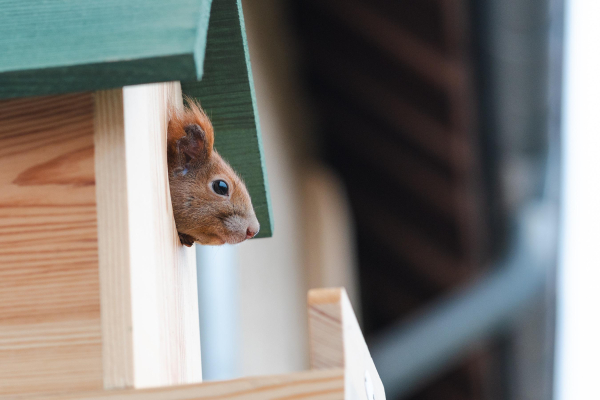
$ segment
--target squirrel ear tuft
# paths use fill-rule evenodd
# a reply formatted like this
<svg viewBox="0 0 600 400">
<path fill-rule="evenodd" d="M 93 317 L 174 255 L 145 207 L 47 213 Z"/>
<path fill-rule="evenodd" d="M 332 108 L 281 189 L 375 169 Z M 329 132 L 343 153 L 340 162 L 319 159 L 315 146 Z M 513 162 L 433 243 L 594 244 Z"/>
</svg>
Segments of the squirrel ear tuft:
<svg viewBox="0 0 600 400">
<path fill-rule="evenodd" d="M 186 114 L 191 120 L 188 124 L 197 124 L 205 134 L 205 141 L 207 149 L 209 149 L 209 153 L 212 150 L 214 142 L 214 133 L 212 124 L 208 116 L 197 101 L 186 96 L 185 98 L 187 105 L 186 110 Z"/>
<path fill-rule="evenodd" d="M 211 156 L 212 150 L 212 143 L 207 136 L 206 132 L 197 124 L 191 124 L 184 127 L 186 135 L 178 140 L 177 145 L 177 150 L 181 158 L 185 165 L 204 162 Z"/>
</svg>

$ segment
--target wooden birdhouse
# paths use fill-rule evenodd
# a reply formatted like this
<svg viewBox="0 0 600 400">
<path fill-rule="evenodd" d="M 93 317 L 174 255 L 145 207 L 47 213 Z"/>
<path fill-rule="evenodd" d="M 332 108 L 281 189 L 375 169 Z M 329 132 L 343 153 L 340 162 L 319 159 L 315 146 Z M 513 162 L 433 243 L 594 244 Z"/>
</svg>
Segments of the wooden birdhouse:
<svg viewBox="0 0 600 400">
<path fill-rule="evenodd" d="M 214 123 L 217 149 L 245 179 L 261 226 L 259 237 L 272 236 L 272 224 L 255 100 L 240 0 L 70 0 L 43 2 L 4 0 L 0 18 L 0 398 L 95 399 L 269 399 L 273 398 L 356 399 L 385 399 L 382 386 L 343 288 L 315 290 L 309 294 L 310 335 L 312 371 L 202 384 L 195 252 L 180 245 L 173 218 L 166 164 L 166 133 L 169 106 L 182 106 L 182 93 L 200 101 Z"/>
</svg>

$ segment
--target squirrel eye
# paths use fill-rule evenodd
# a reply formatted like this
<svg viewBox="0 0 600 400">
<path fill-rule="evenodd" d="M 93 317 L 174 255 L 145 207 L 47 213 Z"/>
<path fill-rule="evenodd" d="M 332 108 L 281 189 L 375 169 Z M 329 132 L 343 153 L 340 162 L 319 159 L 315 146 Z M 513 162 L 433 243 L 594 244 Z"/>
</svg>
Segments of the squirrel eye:
<svg viewBox="0 0 600 400">
<path fill-rule="evenodd" d="M 225 196 L 228 195 L 228 191 L 229 191 L 228 185 L 225 181 L 221 180 L 216 180 L 212 183 L 212 187 L 215 193 Z"/>
</svg>

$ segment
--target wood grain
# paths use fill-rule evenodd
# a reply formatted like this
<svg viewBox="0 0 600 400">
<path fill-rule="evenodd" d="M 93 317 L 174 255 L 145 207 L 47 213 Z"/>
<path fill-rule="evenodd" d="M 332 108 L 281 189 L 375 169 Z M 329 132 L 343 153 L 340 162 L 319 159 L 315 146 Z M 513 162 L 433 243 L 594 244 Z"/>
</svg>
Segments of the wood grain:
<svg viewBox="0 0 600 400">
<path fill-rule="evenodd" d="M 137 388 L 200 382 L 201 378 L 200 343 L 196 278 L 195 250 L 181 246 L 174 223 L 168 181 L 166 154 L 166 133 L 169 104 L 181 105 L 181 91 L 178 83 L 165 83 L 134 86 L 96 94 L 97 147 L 96 152 L 99 181 L 98 207 L 102 221 L 99 227 L 100 262 L 102 294 L 105 386 L 109 388 L 132 386 Z"/>
<path fill-rule="evenodd" d="M 202 77 L 207 31 L 211 0 L 178 0 L 166 2 L 159 0 L 90 0 L 86 1 L 70 0 L 43 3 L 27 0 L 0 0 L 0 55 L 0 98 L 28 96 L 110 88 L 142 83 L 178 80 L 196 80 Z"/>
<path fill-rule="evenodd" d="M 311 369 L 324 370 L 335 368 L 343 368 L 345 372 L 345 399 L 362 400 L 385 399 L 384 389 L 369 352 L 346 292 L 343 288 L 330 288 L 326 289 L 314 289 L 310 291 L 308 296 L 309 314 L 309 332 Z M 367 395 L 373 394 L 374 398 Z"/>
<path fill-rule="evenodd" d="M 97 186 L 98 244 L 101 254 L 99 261 L 103 347 L 103 359 L 104 387 L 109 389 L 131 387 L 134 383 L 131 289 L 128 212 L 123 97 L 122 90 L 98 91 L 94 97 L 95 103 L 94 134 L 95 144 L 96 178 Z"/>
<path fill-rule="evenodd" d="M 316 400 L 344 400 L 344 371 L 340 369 L 334 369 L 325 371 L 308 371 L 282 375 L 253 377 L 224 381 L 217 381 L 198 384 L 173 387 L 150 389 L 124 390 L 47 394 L 43 396 L 26 398 L 33 399 L 62 400 L 76 399 L 87 400 L 190 400 L 208 399 L 234 400 L 293 400 L 307 399 Z"/>
<path fill-rule="evenodd" d="M 260 231 L 256 237 L 271 237 L 273 233 L 273 225 L 268 184 L 253 82 L 241 4 L 241 0 L 215 0 L 212 6 L 210 24 L 208 32 L 205 67 L 202 82 L 182 82 L 182 93 L 199 100 L 211 118 L 215 131 L 215 147 L 219 152 L 243 178 L 249 191 L 256 214 L 261 226 Z"/>
<path fill-rule="evenodd" d="M 96 390 L 102 387 L 101 339 L 94 171 L 93 130 L 93 103 L 91 94 L 79 94 L 0 101 L 0 397 L 12 394 L 65 390 Z"/>
</svg>

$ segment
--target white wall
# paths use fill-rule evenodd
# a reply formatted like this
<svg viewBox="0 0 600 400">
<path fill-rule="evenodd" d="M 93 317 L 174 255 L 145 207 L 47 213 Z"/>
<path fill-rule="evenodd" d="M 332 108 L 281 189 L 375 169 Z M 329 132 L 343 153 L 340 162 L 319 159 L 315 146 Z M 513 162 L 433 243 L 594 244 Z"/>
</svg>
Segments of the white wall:
<svg viewBox="0 0 600 400">
<path fill-rule="evenodd" d="M 274 237 L 267 239 L 252 240 L 239 246 L 239 266 L 240 294 L 242 375 L 280 373 L 307 368 L 306 279 L 302 263 L 302 236 L 300 178 L 297 166 L 300 147 L 294 137 L 302 132 L 303 121 L 298 104 L 298 95 L 293 84 L 293 74 L 279 2 L 270 0 L 243 0 L 244 11 L 259 112 L 274 219 Z"/>
</svg>

